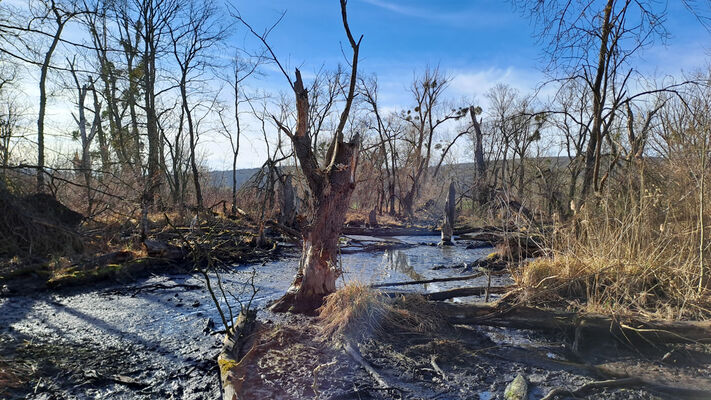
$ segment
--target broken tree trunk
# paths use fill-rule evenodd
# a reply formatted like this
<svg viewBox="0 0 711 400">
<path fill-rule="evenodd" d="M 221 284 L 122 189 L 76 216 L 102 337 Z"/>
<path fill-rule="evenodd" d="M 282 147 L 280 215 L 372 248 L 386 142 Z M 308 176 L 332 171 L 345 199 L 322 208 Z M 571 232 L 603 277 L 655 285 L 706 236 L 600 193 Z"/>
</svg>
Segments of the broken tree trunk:
<svg viewBox="0 0 711 400">
<path fill-rule="evenodd" d="M 449 246 L 453 245 L 452 238 L 453 234 L 453 230 L 455 219 L 455 207 L 456 203 L 455 196 L 455 191 L 454 182 L 450 182 L 447 201 L 445 202 L 444 213 L 444 221 L 441 232 L 441 240 L 440 244 Z"/>
<path fill-rule="evenodd" d="M 222 399 L 233 400 L 237 400 L 239 392 L 241 377 L 240 362 L 246 357 L 246 353 L 245 349 L 250 335 L 254 331 L 256 323 L 256 311 L 248 310 L 240 313 L 233 326 L 223 340 L 223 345 L 217 360 L 220 371 L 220 376 L 223 393 Z"/>
<path fill-rule="evenodd" d="M 296 78 L 292 86 L 296 98 L 297 124 L 294 132 L 275 119 L 280 129 L 290 138 L 302 172 L 309 186 L 313 206 L 310 224 L 303 231 L 303 245 L 299 268 L 292 284 L 285 295 L 271 306 L 272 311 L 280 312 L 313 313 L 322 304 L 324 297 L 336 291 L 336 279 L 342 272 L 337 264 L 338 244 L 350 199 L 356 183 L 355 176 L 359 152 L 359 135 L 355 135 L 351 142 L 345 142 L 343 133 L 348 119 L 356 88 L 359 47 L 363 36 L 357 42 L 352 35 L 348 25 L 346 7 L 347 0 L 340 0 L 341 14 L 343 26 L 353 53 L 351 63 L 350 84 L 339 122 L 325 157 L 324 165 L 320 166 L 313 148 L 309 127 L 310 108 L 308 91 L 305 87 L 299 69 L 295 71 Z"/>
<path fill-rule="evenodd" d="M 334 292 L 336 288 L 336 280 L 341 272 L 337 264 L 338 243 L 349 202 L 355 183 L 354 175 L 357 158 L 357 143 L 345 143 L 341 142 L 338 146 L 334 165 L 339 165 L 343 167 L 330 168 L 327 173 L 324 187 L 317 198 L 312 223 L 303 236 L 302 254 L 297 274 L 294 281 L 283 298 L 272 306 L 272 311 L 287 311 L 303 313 L 311 312 L 320 306 L 325 296 Z"/>
</svg>

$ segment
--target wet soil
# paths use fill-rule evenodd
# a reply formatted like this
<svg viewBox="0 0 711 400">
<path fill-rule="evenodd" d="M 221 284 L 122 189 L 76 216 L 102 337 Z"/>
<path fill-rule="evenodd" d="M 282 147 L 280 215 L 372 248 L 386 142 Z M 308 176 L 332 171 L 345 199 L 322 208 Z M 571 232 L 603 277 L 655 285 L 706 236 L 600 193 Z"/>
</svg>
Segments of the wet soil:
<svg viewBox="0 0 711 400">
<path fill-rule="evenodd" d="M 590 340 L 582 351 L 574 354 L 569 347 L 570 340 L 563 335 L 543 334 L 535 331 L 495 327 L 440 324 L 436 330 L 422 332 L 383 330 L 355 339 L 324 337 L 318 329 L 316 320 L 301 317 L 262 326 L 254 352 L 245 361 L 241 371 L 245 377 L 241 387 L 244 398 L 302 399 L 503 399 L 505 390 L 518 374 L 528 382 L 528 399 L 540 399 L 555 388 L 577 389 L 588 383 L 626 374 L 643 378 L 645 383 L 615 388 L 599 388 L 586 394 L 585 399 L 709 399 L 708 394 L 695 391 L 711 389 L 710 356 L 679 349 L 676 360 L 669 359 L 660 349 L 632 348 L 610 340 L 598 341 Z M 343 349 L 346 342 L 350 342 L 387 385 L 375 379 Z"/>
</svg>

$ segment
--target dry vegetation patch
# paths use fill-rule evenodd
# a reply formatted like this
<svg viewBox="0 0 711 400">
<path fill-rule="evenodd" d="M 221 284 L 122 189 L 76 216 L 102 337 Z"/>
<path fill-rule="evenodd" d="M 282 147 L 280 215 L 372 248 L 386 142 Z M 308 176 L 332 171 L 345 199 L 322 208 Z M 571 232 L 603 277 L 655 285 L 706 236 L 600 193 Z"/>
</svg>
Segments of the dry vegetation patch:
<svg viewBox="0 0 711 400">
<path fill-rule="evenodd" d="M 326 297 L 324 305 L 319 309 L 318 324 L 322 337 L 354 339 L 360 339 L 389 332 L 415 332 L 422 333 L 430 331 L 435 331 L 442 322 L 435 315 L 433 306 L 421 296 L 412 296 L 392 298 L 361 283 L 351 283 L 340 290 Z"/>
<path fill-rule="evenodd" d="M 581 310 L 608 314 L 635 313 L 654 318 L 675 319 L 706 319 L 711 317 L 711 302 L 707 281 L 699 285 L 702 261 L 699 257 L 699 239 L 691 223 L 680 221 L 673 223 L 664 218 L 659 224 L 649 210 L 632 213 L 622 207 L 603 204 L 597 213 L 586 212 L 573 219 L 569 226 L 557 228 L 550 240 L 549 256 L 534 260 L 524 265 L 514 278 L 527 295 L 526 299 L 534 303 L 564 301 Z"/>
</svg>

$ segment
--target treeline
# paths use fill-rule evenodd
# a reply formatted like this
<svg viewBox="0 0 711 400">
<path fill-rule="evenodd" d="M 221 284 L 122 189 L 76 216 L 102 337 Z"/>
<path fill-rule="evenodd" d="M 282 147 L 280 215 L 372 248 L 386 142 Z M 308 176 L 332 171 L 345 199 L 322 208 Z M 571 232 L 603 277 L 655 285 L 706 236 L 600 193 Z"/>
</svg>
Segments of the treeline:
<svg viewBox="0 0 711 400">
<path fill-rule="evenodd" d="M 0 18 L 2 119 L 0 143 L 3 185 L 16 192 L 48 192 L 69 199 L 68 204 L 90 218 L 136 218 L 155 210 L 192 208 L 199 211 L 222 203 L 233 215 L 241 204 L 261 205 L 260 215 L 276 211 L 286 201 L 308 206 L 307 181 L 294 165 L 300 163 L 287 134 L 298 124 L 296 102 L 290 97 L 259 90 L 256 76 L 273 67 L 289 76 L 266 37 L 273 26 L 263 33 L 242 19 L 236 6 L 187 0 L 28 0 L 25 4 L 3 3 Z M 544 220 L 569 218 L 591 197 L 610 193 L 641 201 L 653 187 L 649 163 L 667 186 L 679 181 L 682 199 L 699 199 L 699 194 L 688 191 L 702 185 L 707 162 L 707 73 L 656 81 L 642 74 L 640 52 L 664 39 L 666 8 L 654 2 L 578 1 L 573 7 L 557 1 L 545 8 L 535 2 L 513 2 L 516 9 L 532 15 L 552 80 L 535 93 L 525 93 L 506 85 L 497 85 L 474 103 L 455 99 L 448 91 L 452 78 L 443 69 L 423 67 L 410 84 L 408 108 L 392 111 L 380 102 L 377 76 L 361 70 L 354 88 L 356 94 L 349 105 L 350 65 L 320 71 L 306 86 L 310 108 L 307 121 L 313 152 L 320 164 L 330 156 L 333 132 L 359 137 L 361 155 L 352 207 L 411 218 L 430 201 L 441 203 L 450 179 L 458 183 L 458 206 L 482 214 L 514 201 Z M 208 169 L 201 156 L 201 142 L 218 141 L 236 168 L 245 131 L 264 138 L 266 153 L 262 176 L 239 193 L 235 175 L 227 192 L 208 184 Z M 56 127 L 47 111 L 48 104 L 71 115 L 72 126 Z M 256 49 L 234 48 L 235 36 L 247 32 L 259 40 Z M 39 92 L 37 105 L 26 102 L 23 92 Z M 472 161 L 472 171 L 455 168 L 453 164 Z M 302 200 L 286 199 L 281 193 L 293 193 Z M 662 166 L 678 175 L 665 177 Z M 72 142 L 56 138 L 70 134 Z M 348 118 L 341 118 L 348 104 Z"/>
</svg>

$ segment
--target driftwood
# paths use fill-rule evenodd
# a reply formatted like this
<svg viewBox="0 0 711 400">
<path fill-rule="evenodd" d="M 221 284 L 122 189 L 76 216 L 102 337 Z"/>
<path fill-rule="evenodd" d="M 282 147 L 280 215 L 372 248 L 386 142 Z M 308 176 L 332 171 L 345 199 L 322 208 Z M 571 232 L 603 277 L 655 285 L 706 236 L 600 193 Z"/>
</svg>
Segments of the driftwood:
<svg viewBox="0 0 711 400">
<path fill-rule="evenodd" d="M 382 388 L 388 390 L 393 389 L 402 391 L 401 389 L 394 387 L 387 382 L 382 375 L 377 372 L 362 356 L 356 347 L 349 342 L 347 340 L 343 345 L 345 352 L 350 355 L 352 359 L 362 366 L 381 387 Z"/>
<path fill-rule="evenodd" d="M 437 303 L 439 315 L 454 324 L 476 324 L 526 329 L 575 332 L 576 335 L 583 334 L 606 335 L 628 342 L 642 341 L 661 343 L 687 343 L 694 342 L 711 343 L 711 321 L 643 321 L 631 318 L 615 318 L 594 314 L 580 314 L 573 312 L 553 311 L 524 306 L 513 306 L 500 302 L 490 304 L 464 304 Z"/>
<path fill-rule="evenodd" d="M 571 395 L 575 397 L 581 396 L 593 389 L 600 388 L 611 388 L 635 386 L 639 385 L 643 383 L 641 379 L 634 377 L 626 378 L 592 382 L 588 383 L 575 390 L 571 390 L 563 388 L 556 388 L 552 390 L 540 400 L 550 400 L 554 399 L 558 396 Z"/>
<path fill-rule="evenodd" d="M 623 377 L 600 381 L 596 381 L 585 384 L 579 388 L 573 390 L 561 387 L 553 389 L 545 396 L 540 400 L 552 400 L 558 398 L 566 398 L 572 396 L 576 398 L 581 398 L 595 389 L 608 388 L 633 387 L 638 386 L 650 391 L 673 396 L 674 399 L 707 400 L 711 398 L 711 392 L 707 390 L 680 386 L 669 386 L 635 376 L 627 376 Z M 596 372 L 600 373 L 597 368 L 593 368 Z M 603 376 L 606 373 L 602 372 Z"/>
</svg>

